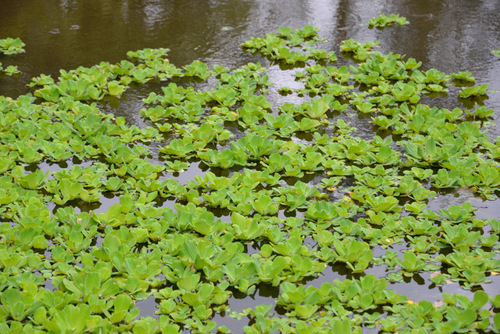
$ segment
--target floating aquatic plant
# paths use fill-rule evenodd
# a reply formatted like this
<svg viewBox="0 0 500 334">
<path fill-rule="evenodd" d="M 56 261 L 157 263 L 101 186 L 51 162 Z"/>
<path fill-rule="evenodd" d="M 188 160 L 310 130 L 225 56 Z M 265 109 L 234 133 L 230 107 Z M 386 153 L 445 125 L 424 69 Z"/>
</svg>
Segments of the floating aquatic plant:
<svg viewBox="0 0 500 334">
<path fill-rule="evenodd" d="M 493 55 L 494 55 L 499 58 L 500 58 L 500 49 L 496 49 L 498 50 L 492 50 Z"/>
<path fill-rule="evenodd" d="M 20 38 L 12 38 L 8 38 L 0 39 L 0 53 L 2 53 L 6 55 L 13 55 L 25 52 L 24 48 L 25 44 L 22 42 Z"/>
<path fill-rule="evenodd" d="M 399 14 L 391 14 L 387 15 L 383 13 L 379 15 L 379 16 L 371 18 L 368 22 L 369 27 L 372 28 L 374 27 L 379 28 L 393 27 L 395 25 L 401 26 L 409 24 L 409 23 L 405 17 L 400 17 Z"/>
</svg>

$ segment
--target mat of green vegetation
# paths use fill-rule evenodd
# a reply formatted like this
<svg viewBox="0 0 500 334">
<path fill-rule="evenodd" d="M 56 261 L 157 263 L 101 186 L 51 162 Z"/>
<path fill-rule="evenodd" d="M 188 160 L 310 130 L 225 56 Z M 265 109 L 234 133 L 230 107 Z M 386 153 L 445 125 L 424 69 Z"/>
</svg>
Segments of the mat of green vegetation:
<svg viewBox="0 0 500 334">
<path fill-rule="evenodd" d="M 376 51 L 378 42 L 343 41 L 337 54 L 318 47 L 322 40 L 314 27 L 294 30 L 286 28 L 243 43 L 243 50 L 262 55 L 287 72 L 294 71 L 295 87 L 272 87 L 266 68 L 255 62 L 234 70 L 221 66 L 210 67 L 198 60 L 179 69 L 167 60 L 167 49 L 146 49 L 128 53 L 129 60 L 60 72 L 58 79 L 43 75 L 32 80 L 33 93 L 15 98 L 0 97 L 0 333 L 58 333 L 113 332 L 158 333 L 230 331 L 212 320 L 216 314 L 228 314 L 237 319 L 248 317 L 245 333 L 359 333 L 366 328 L 377 328 L 384 332 L 421 333 L 500 332 L 500 296 L 489 295 L 480 289 L 500 272 L 499 248 L 500 220 L 477 218 L 470 202 L 431 211 L 427 205 L 437 191 L 463 188 L 488 200 L 497 198 L 500 181 L 500 138 L 493 142 L 485 133 L 493 111 L 480 103 L 487 91 L 487 85 L 477 85 L 469 72 L 445 74 L 435 69 L 421 71 L 418 60 Z M 143 98 L 147 107 L 140 111 L 151 126 L 140 128 L 101 110 L 99 100 L 118 96 L 150 81 L 162 86 Z M 463 289 L 475 291 L 473 297 L 443 293 L 437 301 L 413 301 L 388 288 L 388 281 L 395 282 L 428 271 L 435 286 L 457 281 Z M 276 304 L 285 315 L 274 314 L 273 305 L 258 305 L 239 313 L 230 311 L 227 300 L 234 294 L 252 295 L 259 283 L 280 288 Z M 327 282 L 316 288 L 305 283 L 333 265 L 342 265 L 352 278 Z M 373 138 L 360 139 L 344 116 L 355 113 L 371 118 Z M 432 98 L 446 93 L 473 104 L 473 109 L 432 107 Z M 101 201 L 105 197 L 117 199 L 104 213 L 82 212 L 79 205 Z M 136 302 L 156 297 L 158 317 L 140 317 Z M 182 184 L 175 175 L 195 164 L 211 168 Z M 275 108 L 268 99 L 272 88 L 286 97 L 301 98 L 301 103 L 286 102 Z M 365 270 L 382 265 L 392 272 L 379 279 Z M 150 159 L 153 148 L 159 147 L 160 160 Z M 48 172 L 40 168 L 41 163 L 52 164 Z M 374 256 L 374 248 L 385 250 L 381 256 Z"/>
</svg>

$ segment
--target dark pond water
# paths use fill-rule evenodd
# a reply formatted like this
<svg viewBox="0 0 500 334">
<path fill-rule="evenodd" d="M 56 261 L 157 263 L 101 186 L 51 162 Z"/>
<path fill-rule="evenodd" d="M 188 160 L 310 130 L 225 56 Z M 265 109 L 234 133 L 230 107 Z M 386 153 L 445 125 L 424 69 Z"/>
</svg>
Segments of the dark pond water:
<svg viewBox="0 0 500 334">
<path fill-rule="evenodd" d="M 30 91 L 26 86 L 30 79 L 43 73 L 57 77 L 60 69 L 68 70 L 81 66 L 91 66 L 102 61 L 115 62 L 125 58 L 127 51 L 150 47 L 165 47 L 170 49 L 169 60 L 178 67 L 198 59 L 211 65 L 218 64 L 234 68 L 252 61 L 260 61 L 267 64 L 265 60 L 241 52 L 240 44 L 251 37 L 262 36 L 283 26 L 299 28 L 307 24 L 320 27 L 320 36 L 328 40 L 324 48 L 337 51 L 339 42 L 351 38 L 359 41 L 380 40 L 380 51 L 404 54 L 422 61 L 424 70 L 434 68 L 447 73 L 462 71 L 471 71 L 478 84 L 486 83 L 491 90 L 500 91 L 500 62 L 490 51 L 500 48 L 500 0 L 416 0 L 289 0 L 285 1 L 215 0 L 196 1 L 192 0 L 62 0 L 58 1 L 36 0 L 0 0 L 0 38 L 19 37 L 26 43 L 26 53 L 12 57 L 0 58 L 4 66 L 17 65 L 22 73 L 18 78 L 0 77 L 0 94 L 15 97 Z M 472 295 L 454 284 L 440 288 L 432 288 L 427 274 L 404 283 L 394 284 L 390 287 L 414 300 L 438 300 L 441 292 L 458 292 Z M 467 200 L 480 208 L 478 215 L 482 218 L 499 218 L 498 201 L 484 202 L 467 194 L 456 193 L 449 195 L 440 195 L 430 206 L 434 210 Z M 109 101 L 106 106 L 111 112 L 125 116 L 129 122 L 142 126 L 143 122 L 139 114 L 141 93 L 140 89 L 127 94 L 122 101 Z M 241 299 L 232 298 L 229 303 L 232 310 L 239 311 L 258 304 L 273 303 L 278 291 L 261 286 L 253 296 Z M 409 25 L 395 29 L 371 30 L 361 24 L 382 13 L 398 13 L 410 21 Z M 309 283 L 318 286 L 323 282 L 346 277 L 344 273 L 333 268 Z M 242 323 L 228 317 L 217 316 L 214 320 L 237 332 L 241 332 Z M 154 297 L 138 303 L 142 315 L 154 315 Z M 484 104 L 489 108 L 500 111 L 500 93 L 490 93 Z M 291 80 L 281 70 L 270 71 L 270 81 L 277 82 Z M 434 102 L 447 108 L 463 107 L 459 102 L 441 98 Z M 500 134 L 500 117 L 498 111 L 493 120 L 497 126 L 490 129 L 489 135 L 494 138 Z M 182 174 L 179 181 L 184 183 L 202 170 L 196 168 Z M 351 121 L 362 133 L 367 121 L 353 119 Z M 498 281 L 494 284 L 486 285 L 485 290 L 492 294 L 498 293 Z M 385 268 L 373 268 L 368 271 L 380 277 L 386 275 Z M 115 201 L 109 198 L 98 210 L 104 210 Z M 46 166 L 52 170 L 58 166 Z"/>
</svg>

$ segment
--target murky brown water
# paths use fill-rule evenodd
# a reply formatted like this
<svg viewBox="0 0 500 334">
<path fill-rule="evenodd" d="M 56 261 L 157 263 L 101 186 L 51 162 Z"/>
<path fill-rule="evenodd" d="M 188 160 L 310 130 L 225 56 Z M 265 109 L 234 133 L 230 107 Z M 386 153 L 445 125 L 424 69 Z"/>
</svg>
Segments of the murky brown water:
<svg viewBox="0 0 500 334">
<path fill-rule="evenodd" d="M 30 79 L 43 73 L 57 77 L 59 69 L 71 69 L 81 66 L 91 66 L 102 61 L 115 62 L 125 58 L 127 51 L 150 47 L 166 47 L 171 49 L 168 59 L 178 67 L 198 59 L 211 65 L 218 64 L 234 68 L 252 61 L 263 60 L 241 52 L 240 44 L 251 37 L 275 31 L 282 25 L 297 28 L 309 24 L 320 28 L 320 35 L 329 40 L 324 48 L 338 50 L 337 45 L 343 40 L 353 38 L 359 41 L 379 40 L 382 52 L 393 52 L 403 54 L 423 62 L 423 69 L 435 68 L 445 72 L 471 71 L 478 84 L 487 83 L 491 90 L 500 91 L 500 62 L 490 51 L 500 48 L 500 0 L 421 0 L 417 1 L 353 0 L 289 0 L 285 1 L 215 0 L 196 1 L 192 0 L 62 0 L 58 1 L 36 0 L 0 0 L 0 38 L 19 37 L 26 43 L 26 53 L 12 57 L 0 57 L 4 66 L 17 65 L 22 73 L 20 77 L 0 77 L 0 94 L 15 97 L 30 91 L 26 86 Z M 382 13 L 398 13 L 410 21 L 409 25 L 395 29 L 371 30 L 361 24 Z M 429 300 L 441 291 L 418 287 L 429 284 L 428 277 L 423 277 L 420 282 L 393 285 L 407 295 L 423 296 Z M 274 297 L 271 292 L 259 289 L 254 297 L 240 300 L 233 298 L 230 302 L 231 307 L 238 310 L 257 304 L 273 302 Z M 131 98 L 118 104 L 116 112 L 126 115 L 128 121 L 140 125 L 142 121 L 138 111 L 142 106 Z M 500 135 L 500 93 L 490 93 L 484 105 L 497 111 L 494 121 L 498 127 L 490 129 L 490 137 Z M 450 205 L 461 201 L 463 196 L 444 196 L 436 199 L 435 206 Z M 310 284 L 321 284 L 322 281 L 345 277 L 332 269 L 332 273 L 327 273 Z M 484 204 L 483 213 L 489 217 L 499 216 L 497 206 Z M 237 332 L 242 330 L 230 318 L 217 318 L 219 324 L 225 324 Z M 155 309 L 147 305 L 141 309 L 143 316 Z M 278 73 L 271 73 L 271 81 L 281 80 Z M 457 105 L 441 105 L 448 108 L 462 105 L 454 101 Z M 444 99 L 436 103 L 451 103 Z"/>
</svg>

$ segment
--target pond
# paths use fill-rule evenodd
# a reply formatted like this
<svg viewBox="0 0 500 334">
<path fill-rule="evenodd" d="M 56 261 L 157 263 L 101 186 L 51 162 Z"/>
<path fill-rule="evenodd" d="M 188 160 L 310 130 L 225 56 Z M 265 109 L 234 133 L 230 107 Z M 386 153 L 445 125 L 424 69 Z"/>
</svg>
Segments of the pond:
<svg viewBox="0 0 500 334">
<path fill-rule="evenodd" d="M 0 75 L 0 94 L 17 100 L 41 87 L 27 87 L 33 78 L 46 74 L 56 79 L 72 69 L 83 68 L 71 79 L 89 74 L 85 68 L 101 64 L 98 72 L 116 71 L 105 63 L 159 61 L 169 64 L 162 80 L 119 81 L 114 88 L 131 87 L 124 92 L 80 100 L 75 102 L 38 94 L 36 100 L 19 102 L 19 109 L 43 105 L 24 118 L 26 128 L 13 126 L 18 139 L 33 125 L 38 133 L 54 125 L 54 135 L 79 155 L 64 158 L 64 150 L 39 149 L 45 157 L 17 161 L 7 153 L 0 155 L 13 161 L 0 166 L 4 190 L 0 195 L 0 248 L 2 259 L 0 328 L 83 332 L 87 328 L 145 333 L 160 330 L 192 332 L 244 332 L 326 332 L 330 330 L 377 333 L 386 330 L 409 330 L 416 317 L 425 318 L 424 332 L 443 322 L 442 330 L 482 328 L 493 332 L 500 304 L 500 272 L 498 208 L 500 115 L 500 60 L 491 51 L 500 49 L 500 3 L 496 1 L 351 1 L 347 0 L 275 1 L 32 1 L 0 1 L 0 38 L 18 37 L 26 44 L 24 54 L 0 57 L 3 66 L 15 65 L 22 73 L 12 76 Z M 388 57 L 375 60 L 397 63 L 412 58 L 421 63 L 418 73 L 435 75 L 437 82 L 414 79 L 422 84 L 421 107 L 401 93 L 409 86 L 397 85 L 399 118 L 370 86 L 386 87 L 373 80 L 362 69 L 373 49 Z M 261 55 L 255 39 L 280 31 L 282 40 L 291 40 L 295 28 L 303 40 L 291 49 L 309 52 L 307 42 L 318 37 L 316 48 L 334 52 L 329 80 L 344 70 L 352 73 L 329 89 L 347 89 L 333 99 L 323 98 L 321 71 L 328 71 L 326 57 L 296 62 Z M 379 29 L 365 23 L 383 13 L 404 16 L 410 24 Z M 2 149 L 29 154 L 10 140 L 8 126 L 2 123 Z M 488 93 L 477 98 L 457 97 L 464 88 L 486 84 Z M 472 84 L 438 76 L 467 71 L 476 79 Z M 232 90 L 239 94 L 254 90 L 256 95 L 228 102 Z M 126 53 L 147 48 L 169 48 L 152 55 Z M 87 323 L 67 322 L 62 318 L 83 313 Z M 488 117 L 470 116 L 480 107 L 496 111 Z M 206 63 L 208 70 L 220 66 L 218 74 L 203 78 Z M 186 115 L 177 118 L 174 106 L 182 102 Z M 455 107 L 471 112 L 452 119 Z M 388 117 L 395 122 L 388 132 L 382 128 Z M 405 70 L 414 78 L 417 68 L 408 63 Z M 356 51 L 342 53 L 352 38 Z M 453 181 L 452 169 L 461 171 L 460 181 Z M 409 79 L 393 75 L 386 84 Z M 70 124 L 73 132 L 64 132 L 58 124 Z M 0 104 L 6 116 L 12 102 Z M 61 116 L 54 105 L 63 108 L 70 116 Z M 26 308 L 21 312 L 12 305 L 19 301 Z M 177 75 L 176 69 L 197 74 Z M 287 119 L 277 119 L 280 114 L 293 115 Z M 6 196 L 9 189 L 20 199 Z M 477 182 L 465 175 L 480 175 Z M 446 147 L 451 153 L 438 156 Z M 89 115 L 85 120 L 73 115 Z"/>
</svg>

